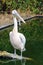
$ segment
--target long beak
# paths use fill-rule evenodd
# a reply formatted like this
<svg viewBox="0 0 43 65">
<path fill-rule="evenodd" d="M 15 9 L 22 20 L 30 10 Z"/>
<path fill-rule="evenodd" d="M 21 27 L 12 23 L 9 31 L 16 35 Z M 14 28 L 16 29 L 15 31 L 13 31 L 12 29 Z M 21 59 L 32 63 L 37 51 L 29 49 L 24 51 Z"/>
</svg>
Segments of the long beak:
<svg viewBox="0 0 43 65">
<path fill-rule="evenodd" d="M 26 23 L 23 18 L 19 15 L 17 11 L 16 12 L 15 14 L 17 17 L 18 18 L 24 23 Z"/>
</svg>

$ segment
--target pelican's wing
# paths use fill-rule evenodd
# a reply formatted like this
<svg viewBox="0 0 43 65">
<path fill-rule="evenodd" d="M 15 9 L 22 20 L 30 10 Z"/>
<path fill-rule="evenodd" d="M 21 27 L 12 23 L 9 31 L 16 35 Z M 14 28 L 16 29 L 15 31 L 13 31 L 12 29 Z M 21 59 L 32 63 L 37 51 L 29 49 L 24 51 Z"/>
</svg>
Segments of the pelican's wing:
<svg viewBox="0 0 43 65">
<path fill-rule="evenodd" d="M 18 33 L 20 39 L 23 44 L 25 45 L 26 41 L 26 40 L 25 36 L 21 33 Z"/>
</svg>

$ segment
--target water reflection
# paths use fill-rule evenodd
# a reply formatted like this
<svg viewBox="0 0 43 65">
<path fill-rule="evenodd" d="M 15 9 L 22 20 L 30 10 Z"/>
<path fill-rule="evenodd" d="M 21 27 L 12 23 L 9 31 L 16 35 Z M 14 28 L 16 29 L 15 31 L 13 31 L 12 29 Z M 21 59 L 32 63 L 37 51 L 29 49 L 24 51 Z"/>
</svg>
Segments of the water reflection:
<svg viewBox="0 0 43 65">
<path fill-rule="evenodd" d="M 15 59 L 7 60 L 5 62 L 5 58 L 4 60 L 0 60 L 1 65 L 4 64 L 2 65 L 6 64 L 10 65 L 11 62 L 11 65 L 13 64 L 16 65 L 25 65 L 26 64 L 26 60 L 19 60 Z"/>
<path fill-rule="evenodd" d="M 26 64 L 26 60 L 21 60 L 21 65 L 25 65 Z"/>
<path fill-rule="evenodd" d="M 19 60 L 15 59 L 14 61 L 15 65 L 25 65 L 26 64 L 26 60 Z"/>
</svg>

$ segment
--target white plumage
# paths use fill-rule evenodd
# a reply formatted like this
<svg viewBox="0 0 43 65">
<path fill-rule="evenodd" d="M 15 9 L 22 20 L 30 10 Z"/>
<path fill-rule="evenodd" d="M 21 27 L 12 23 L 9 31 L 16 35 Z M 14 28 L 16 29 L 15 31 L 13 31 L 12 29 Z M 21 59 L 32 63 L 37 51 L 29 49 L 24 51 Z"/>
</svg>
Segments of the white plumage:
<svg viewBox="0 0 43 65">
<path fill-rule="evenodd" d="M 25 49 L 26 38 L 25 37 L 23 34 L 18 32 L 18 28 L 17 21 L 16 17 L 13 18 L 14 23 L 14 27 L 12 31 L 11 31 L 9 35 L 10 35 L 10 41 L 15 50 L 15 55 L 16 53 L 16 49 L 20 50 L 21 52 L 21 57 L 22 55 L 22 51 L 26 50 Z M 21 19 L 25 24 L 25 20 L 24 22 L 23 17 L 22 19 L 19 14 L 18 18 L 20 19 L 20 17 Z M 12 14 L 14 14 L 14 11 L 12 11 Z M 17 17 L 17 14 L 16 15 Z"/>
</svg>

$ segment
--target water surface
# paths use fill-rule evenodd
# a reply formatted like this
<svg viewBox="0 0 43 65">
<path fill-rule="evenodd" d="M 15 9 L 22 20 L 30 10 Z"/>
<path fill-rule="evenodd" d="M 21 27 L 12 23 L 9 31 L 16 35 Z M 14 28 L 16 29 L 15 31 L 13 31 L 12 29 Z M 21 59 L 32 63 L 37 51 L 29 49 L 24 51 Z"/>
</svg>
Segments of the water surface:
<svg viewBox="0 0 43 65">
<path fill-rule="evenodd" d="M 7 59 L 9 58 L 5 59 L 7 58 L 1 59 L 0 57 L 0 65 L 43 65 L 43 19 L 34 19 L 27 21 L 26 24 L 22 24 L 20 27 L 22 28 L 18 31 L 24 34 L 26 38 L 26 50 L 27 51 L 23 52 L 23 56 L 28 57 L 33 59 L 35 61 L 30 60 L 32 61 L 28 60 L 24 60 L 20 61 L 22 60 L 12 59 Z M 13 53 L 14 50 L 10 43 L 9 37 L 9 33 L 12 29 L 14 27 L 10 27 L 5 29 L 1 31 L 0 32 L 0 50 L 3 51 L 5 50 L 6 51 Z M 20 51 L 17 50 L 17 54 L 21 55 L 20 54 Z"/>
</svg>

